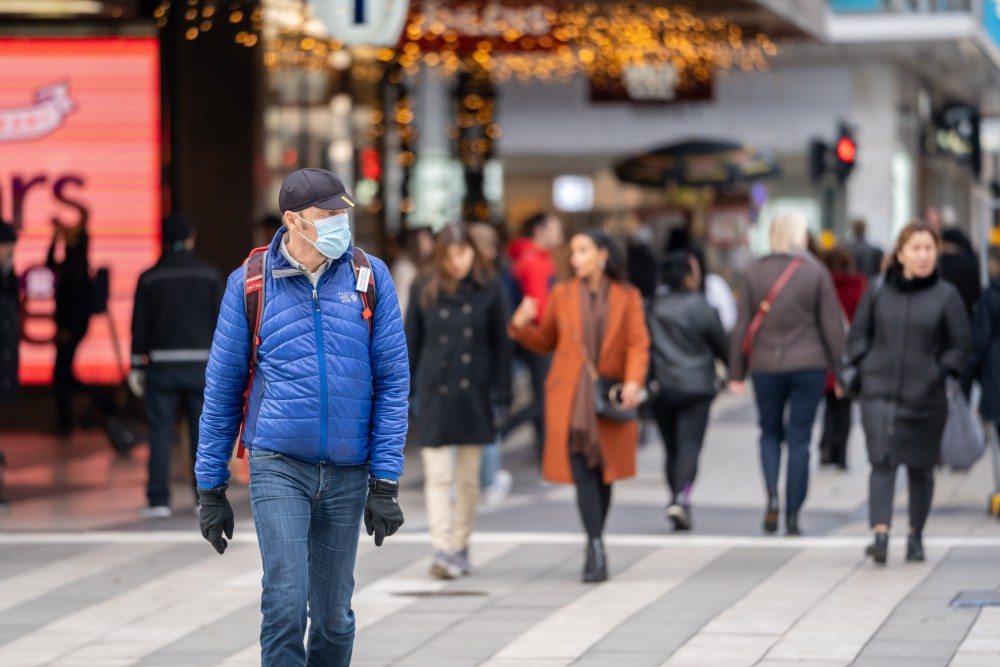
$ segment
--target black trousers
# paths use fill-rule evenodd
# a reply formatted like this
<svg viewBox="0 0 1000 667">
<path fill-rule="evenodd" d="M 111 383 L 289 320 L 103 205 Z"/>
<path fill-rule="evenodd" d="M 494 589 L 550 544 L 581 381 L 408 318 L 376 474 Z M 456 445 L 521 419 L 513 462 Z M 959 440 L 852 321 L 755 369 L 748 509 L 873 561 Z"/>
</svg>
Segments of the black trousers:
<svg viewBox="0 0 1000 667">
<path fill-rule="evenodd" d="M 532 402 L 527 406 L 511 416 L 502 429 L 502 435 L 505 436 L 528 421 L 533 423 L 536 433 L 536 449 L 540 452 L 545 439 L 545 392 L 544 387 L 551 363 L 551 357 L 538 355 L 518 345 L 516 349 L 517 358 L 524 362 L 530 374 L 533 391 Z"/>
<path fill-rule="evenodd" d="M 846 398 L 838 399 L 834 392 L 830 391 L 825 394 L 825 411 L 823 431 L 820 443 L 820 449 L 824 461 L 847 467 L 847 449 L 852 423 L 852 399 Z"/>
<path fill-rule="evenodd" d="M 931 509 L 934 487 L 934 467 L 919 467 L 907 466 L 909 494 L 909 511 L 910 527 L 913 533 L 920 534 L 922 533 Z M 896 464 L 895 465 L 873 466 L 870 476 L 870 495 L 869 500 L 870 522 L 872 527 L 879 525 L 891 525 L 897 468 Z"/>
<path fill-rule="evenodd" d="M 589 539 L 596 539 L 602 536 L 610 506 L 611 496 L 611 485 L 604 483 L 601 469 L 588 468 L 583 455 L 571 455 L 571 466 L 576 492 L 576 498 L 579 513 L 586 532 Z"/>
<path fill-rule="evenodd" d="M 711 405 L 714 397 L 708 396 L 690 396 L 663 394 L 654 401 L 654 414 L 665 446 L 665 477 L 670 492 L 675 501 L 684 503 L 696 476 L 700 454 L 708 424 Z"/>
<path fill-rule="evenodd" d="M 72 332 L 68 330 L 61 330 L 57 332 L 56 349 L 56 354 L 53 372 L 53 381 L 56 397 L 57 419 L 57 428 L 60 436 L 69 436 L 74 426 L 74 419 L 72 403 L 74 392 L 84 388 L 74 375 L 73 368 L 76 352 L 84 337 L 86 332 Z"/>
<path fill-rule="evenodd" d="M 184 407 L 189 433 L 192 465 L 196 459 L 199 434 L 199 424 L 203 407 L 205 387 L 205 364 L 152 364 L 147 370 L 146 383 L 146 406 L 150 432 L 149 476 L 147 490 L 149 506 L 170 506 L 170 457 L 179 407 Z M 192 481 L 192 489 L 197 487 Z"/>
</svg>

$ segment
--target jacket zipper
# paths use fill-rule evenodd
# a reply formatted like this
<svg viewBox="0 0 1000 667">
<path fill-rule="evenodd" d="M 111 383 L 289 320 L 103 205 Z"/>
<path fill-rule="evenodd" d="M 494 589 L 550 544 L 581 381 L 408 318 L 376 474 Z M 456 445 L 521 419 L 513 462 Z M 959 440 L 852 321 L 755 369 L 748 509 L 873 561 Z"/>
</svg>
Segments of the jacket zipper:
<svg viewBox="0 0 1000 667">
<path fill-rule="evenodd" d="M 327 422 L 328 418 L 327 411 L 328 402 L 325 357 L 321 320 L 321 310 L 318 295 L 318 285 L 312 285 L 312 293 L 314 308 L 314 322 L 319 366 L 320 392 L 321 405 L 320 410 L 320 429 L 321 459 L 325 459 L 327 450 Z M 320 279 L 326 276 L 326 271 Z"/>
<path fill-rule="evenodd" d="M 888 433 L 890 436 L 894 435 L 895 429 L 895 419 L 896 407 L 901 403 L 902 397 L 902 391 L 904 380 L 905 354 L 908 344 L 908 338 L 909 326 L 904 326 L 903 332 L 902 349 L 904 353 L 900 358 L 897 378 L 897 387 L 895 400 L 891 403 L 889 416 Z M 903 323 L 909 322 L 909 315 L 911 304 L 911 295 L 904 294 L 905 305 Z"/>
</svg>

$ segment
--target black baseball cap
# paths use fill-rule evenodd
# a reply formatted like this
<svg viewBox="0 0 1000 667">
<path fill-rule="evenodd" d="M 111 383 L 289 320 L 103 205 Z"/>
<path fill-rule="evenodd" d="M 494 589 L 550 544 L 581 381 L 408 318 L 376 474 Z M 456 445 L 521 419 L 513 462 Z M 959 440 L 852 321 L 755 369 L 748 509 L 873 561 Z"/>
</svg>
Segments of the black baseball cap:
<svg viewBox="0 0 1000 667">
<path fill-rule="evenodd" d="M 346 189 L 341 179 L 330 171 L 314 168 L 299 169 L 287 176 L 282 185 L 279 195 L 279 208 L 282 213 L 289 211 L 297 212 L 312 206 L 328 210 L 336 210 L 355 207 L 359 203 Z"/>
</svg>

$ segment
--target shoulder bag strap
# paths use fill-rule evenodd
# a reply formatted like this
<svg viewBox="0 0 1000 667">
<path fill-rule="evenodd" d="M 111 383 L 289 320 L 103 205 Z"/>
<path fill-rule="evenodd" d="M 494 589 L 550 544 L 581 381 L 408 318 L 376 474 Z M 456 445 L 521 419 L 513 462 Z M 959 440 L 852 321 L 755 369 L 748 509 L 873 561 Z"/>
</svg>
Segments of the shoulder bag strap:
<svg viewBox="0 0 1000 667">
<path fill-rule="evenodd" d="M 747 330 L 743 340 L 742 349 L 745 356 L 749 358 L 750 352 L 754 338 L 760 329 L 775 300 L 786 286 L 803 262 L 801 258 L 794 258 L 779 276 L 765 297 L 760 303 L 757 311 Z"/>
</svg>

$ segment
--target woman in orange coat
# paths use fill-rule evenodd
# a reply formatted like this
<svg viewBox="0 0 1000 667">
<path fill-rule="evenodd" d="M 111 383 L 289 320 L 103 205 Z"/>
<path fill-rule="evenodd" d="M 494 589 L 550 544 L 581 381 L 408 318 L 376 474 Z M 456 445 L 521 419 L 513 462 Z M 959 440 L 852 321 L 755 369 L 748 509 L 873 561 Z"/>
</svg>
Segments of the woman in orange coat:
<svg viewBox="0 0 1000 667">
<path fill-rule="evenodd" d="M 539 305 L 532 298 L 525 298 L 513 316 L 508 333 L 518 342 L 538 354 L 556 353 L 546 381 L 546 435 L 542 474 L 547 481 L 576 485 L 578 509 L 588 537 L 583 582 L 606 581 L 607 567 L 602 535 L 610 503 L 611 483 L 635 475 L 638 434 L 637 422 L 613 422 L 597 417 L 591 368 L 595 367 L 598 376 L 622 381 L 621 402 L 623 410 L 639 405 L 649 363 L 649 340 L 639 291 L 624 282 L 624 261 L 609 235 L 594 229 L 571 238 L 571 263 L 577 279 L 555 286 L 539 325 L 534 325 Z"/>
</svg>

